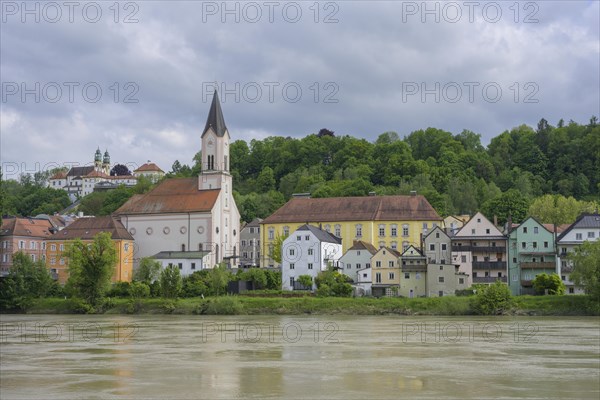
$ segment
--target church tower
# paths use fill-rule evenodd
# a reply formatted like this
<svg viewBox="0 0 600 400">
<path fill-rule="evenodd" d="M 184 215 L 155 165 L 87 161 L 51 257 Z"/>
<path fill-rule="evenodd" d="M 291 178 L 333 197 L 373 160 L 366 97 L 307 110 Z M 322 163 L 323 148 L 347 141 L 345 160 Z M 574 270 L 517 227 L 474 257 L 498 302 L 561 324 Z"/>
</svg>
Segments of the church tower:
<svg viewBox="0 0 600 400">
<path fill-rule="evenodd" d="M 94 170 L 98 172 L 101 172 L 102 168 L 102 155 L 100 149 L 98 148 L 95 153 L 94 162 Z"/>
<path fill-rule="evenodd" d="M 104 154 L 102 166 L 102 172 L 109 176 L 110 173 L 110 157 L 108 151 L 106 150 Z"/>
<path fill-rule="evenodd" d="M 201 137 L 202 143 L 201 151 L 202 155 L 202 170 L 199 176 L 199 190 L 220 189 L 224 189 L 226 194 L 231 193 L 232 183 L 232 178 L 229 172 L 229 150 L 230 136 L 224 120 L 218 95 L 215 89 L 211 106 L 203 133 Z"/>
</svg>

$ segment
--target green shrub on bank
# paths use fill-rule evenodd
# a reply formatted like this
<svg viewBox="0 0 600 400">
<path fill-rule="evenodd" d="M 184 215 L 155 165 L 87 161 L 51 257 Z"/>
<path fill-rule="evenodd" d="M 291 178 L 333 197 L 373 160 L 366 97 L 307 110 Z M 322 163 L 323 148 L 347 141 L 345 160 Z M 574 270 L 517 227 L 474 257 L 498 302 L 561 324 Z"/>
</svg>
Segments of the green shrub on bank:
<svg viewBox="0 0 600 400">
<path fill-rule="evenodd" d="M 514 306 L 514 302 L 510 290 L 507 285 L 497 280 L 495 283 L 478 290 L 475 297 L 471 298 L 471 307 L 475 313 L 483 315 L 500 315 L 509 312 Z"/>
<path fill-rule="evenodd" d="M 243 314 L 244 307 L 238 298 L 233 296 L 224 296 L 208 299 L 204 304 L 200 306 L 203 312 L 199 312 L 202 314 L 213 315 L 236 315 Z"/>
</svg>

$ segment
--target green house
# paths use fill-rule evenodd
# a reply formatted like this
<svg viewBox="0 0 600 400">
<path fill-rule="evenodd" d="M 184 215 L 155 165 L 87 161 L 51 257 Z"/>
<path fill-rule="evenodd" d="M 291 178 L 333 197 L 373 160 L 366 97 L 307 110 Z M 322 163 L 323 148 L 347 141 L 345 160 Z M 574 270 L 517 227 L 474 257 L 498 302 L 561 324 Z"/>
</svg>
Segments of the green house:
<svg viewBox="0 0 600 400">
<path fill-rule="evenodd" d="M 519 225 L 513 225 L 509 235 L 508 262 L 509 260 L 509 285 L 513 295 L 534 294 L 532 283 L 536 276 L 543 273 L 551 274 L 557 272 L 557 260 L 555 242 L 555 235 L 553 227 L 548 224 L 542 224 L 531 216 Z"/>
</svg>

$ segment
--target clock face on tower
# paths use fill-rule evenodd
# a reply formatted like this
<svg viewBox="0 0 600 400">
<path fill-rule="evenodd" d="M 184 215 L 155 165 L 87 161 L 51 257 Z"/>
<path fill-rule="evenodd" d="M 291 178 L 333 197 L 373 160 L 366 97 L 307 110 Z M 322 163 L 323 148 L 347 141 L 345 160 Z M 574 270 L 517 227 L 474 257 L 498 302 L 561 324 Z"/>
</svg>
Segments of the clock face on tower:
<svg viewBox="0 0 600 400">
<path fill-rule="evenodd" d="M 211 140 L 209 140 L 207 145 L 208 145 L 209 148 L 212 148 L 213 146 L 213 141 Z"/>
</svg>

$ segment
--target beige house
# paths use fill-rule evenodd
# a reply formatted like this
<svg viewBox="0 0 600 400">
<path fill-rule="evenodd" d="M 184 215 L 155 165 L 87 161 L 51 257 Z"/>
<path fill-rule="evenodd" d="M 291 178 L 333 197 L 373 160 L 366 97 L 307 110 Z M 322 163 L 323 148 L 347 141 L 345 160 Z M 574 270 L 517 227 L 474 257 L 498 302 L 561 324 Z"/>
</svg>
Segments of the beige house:
<svg viewBox="0 0 600 400">
<path fill-rule="evenodd" d="M 381 247 L 371 259 L 372 279 L 372 293 L 374 297 L 389 296 L 397 296 L 400 288 L 400 272 L 399 261 L 400 253 L 397 251 L 388 247 Z"/>
<path fill-rule="evenodd" d="M 411 246 L 404 251 L 400 257 L 401 267 L 401 281 L 399 294 L 400 296 L 412 298 L 417 297 L 424 297 L 427 293 L 426 281 L 427 269 L 427 259 L 416 247 Z"/>
</svg>

